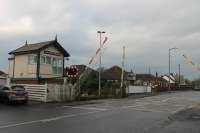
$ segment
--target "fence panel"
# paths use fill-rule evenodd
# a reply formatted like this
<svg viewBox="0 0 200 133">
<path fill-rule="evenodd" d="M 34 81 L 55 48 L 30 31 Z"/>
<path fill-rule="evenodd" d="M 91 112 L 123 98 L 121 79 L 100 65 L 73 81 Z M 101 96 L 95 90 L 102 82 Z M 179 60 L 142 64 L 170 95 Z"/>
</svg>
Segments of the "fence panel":
<svg viewBox="0 0 200 133">
<path fill-rule="evenodd" d="M 25 87 L 26 91 L 28 92 L 29 100 L 31 100 L 36 101 L 47 102 L 47 94 L 48 96 L 47 89 L 47 85 L 42 85 L 28 84 L 18 84 L 16 85 L 21 85 Z"/>
</svg>

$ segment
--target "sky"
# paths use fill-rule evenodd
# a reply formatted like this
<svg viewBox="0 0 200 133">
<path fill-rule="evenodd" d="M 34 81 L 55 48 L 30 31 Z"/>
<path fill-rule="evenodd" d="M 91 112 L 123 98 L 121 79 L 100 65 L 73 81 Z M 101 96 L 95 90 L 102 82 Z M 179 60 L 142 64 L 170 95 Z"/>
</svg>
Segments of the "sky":
<svg viewBox="0 0 200 133">
<path fill-rule="evenodd" d="M 114 65 L 121 65 L 122 51 L 122 47 L 126 46 L 126 53 L 125 66 L 127 70 L 133 70 L 137 73 L 148 73 L 150 68 L 152 74 L 158 73 L 163 74 L 168 73 L 168 48 L 176 47 L 179 49 L 171 51 L 171 71 L 174 73 L 178 72 L 178 64 L 181 64 L 181 72 L 186 77 L 192 79 L 200 76 L 199 71 L 194 70 L 191 66 L 187 64 L 180 54 L 183 53 L 192 58 L 195 63 L 200 64 L 199 56 L 200 57 L 199 47 L 200 41 L 200 0 L 113 0 L 30 0 L 0 0 L 0 69 L 6 71 L 8 67 L 8 53 L 12 50 L 24 45 L 26 40 L 30 43 L 34 43 L 44 41 L 53 40 L 57 34 L 59 43 L 69 52 L 71 56 L 69 62 L 68 60 L 67 65 L 78 64 L 87 64 L 89 60 L 94 54 L 99 45 L 99 36 L 97 33 L 98 30 L 106 31 L 106 33 L 103 37 L 107 36 L 108 40 L 106 44 L 106 48 L 103 53 L 102 64 L 106 69 Z"/>
</svg>

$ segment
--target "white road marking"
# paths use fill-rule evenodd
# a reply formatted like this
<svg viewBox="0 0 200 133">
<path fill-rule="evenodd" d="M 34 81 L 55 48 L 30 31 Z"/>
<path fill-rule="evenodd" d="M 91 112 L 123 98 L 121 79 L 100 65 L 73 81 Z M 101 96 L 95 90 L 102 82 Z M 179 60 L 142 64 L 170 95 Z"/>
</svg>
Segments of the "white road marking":
<svg viewBox="0 0 200 133">
<path fill-rule="evenodd" d="M 68 118 L 80 116 L 83 116 L 95 113 L 101 112 L 104 110 L 99 111 L 101 110 L 97 111 L 95 111 L 84 113 L 75 114 L 67 115 L 60 116 L 44 119 L 43 119 L 32 121 L 23 122 L 19 123 L 6 125 L 0 126 L 0 129 L 15 127 L 26 125 L 41 123 L 45 123 L 54 121 L 63 119 Z"/>
<path fill-rule="evenodd" d="M 146 105 L 149 105 L 149 103 L 145 104 L 136 105 L 124 106 L 120 107 L 123 109 L 130 108 L 143 107 Z"/>
<path fill-rule="evenodd" d="M 163 100 L 162 101 L 162 102 L 166 102 L 170 100 L 177 100 L 181 98 L 173 97 L 169 97 L 171 98 L 167 98 Z"/>
<path fill-rule="evenodd" d="M 70 107 L 71 108 L 80 109 L 91 110 L 104 111 L 108 110 L 109 109 L 101 108 L 90 107 L 78 106 L 63 106 L 64 108 L 68 107 L 66 108 Z"/>
<path fill-rule="evenodd" d="M 175 114 L 187 108 L 185 107 L 181 107 L 183 108 L 178 108 L 178 109 L 172 112 L 172 114 Z"/>
<path fill-rule="evenodd" d="M 175 114 L 181 111 L 186 109 L 190 109 L 194 107 L 194 105 L 189 105 L 191 106 L 183 106 L 180 108 L 172 112 L 174 114 Z"/>
<path fill-rule="evenodd" d="M 145 109 L 141 108 L 130 108 L 137 111 L 148 112 L 162 113 L 164 113 L 168 111 L 169 110 L 157 110 L 149 109 L 143 108 Z"/>
</svg>

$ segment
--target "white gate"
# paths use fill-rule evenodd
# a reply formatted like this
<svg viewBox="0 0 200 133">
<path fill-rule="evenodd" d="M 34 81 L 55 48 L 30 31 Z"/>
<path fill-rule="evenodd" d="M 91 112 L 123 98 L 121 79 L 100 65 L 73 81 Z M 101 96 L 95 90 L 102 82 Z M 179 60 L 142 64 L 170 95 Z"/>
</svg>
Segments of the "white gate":
<svg viewBox="0 0 200 133">
<path fill-rule="evenodd" d="M 151 87 L 149 86 L 129 86 L 127 89 L 127 94 L 131 94 L 144 93 L 150 93 L 151 91 Z"/>
</svg>

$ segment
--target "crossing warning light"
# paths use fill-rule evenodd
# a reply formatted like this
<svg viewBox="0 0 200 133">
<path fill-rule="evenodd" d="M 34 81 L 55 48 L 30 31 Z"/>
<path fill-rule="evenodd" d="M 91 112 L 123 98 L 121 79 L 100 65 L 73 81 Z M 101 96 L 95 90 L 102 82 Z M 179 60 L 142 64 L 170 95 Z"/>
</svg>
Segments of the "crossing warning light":
<svg viewBox="0 0 200 133">
<path fill-rule="evenodd" d="M 78 68 L 77 67 L 73 65 L 74 66 L 69 66 L 71 67 L 67 68 L 66 72 L 67 70 L 67 76 L 70 77 L 77 77 L 78 75 Z"/>
</svg>

